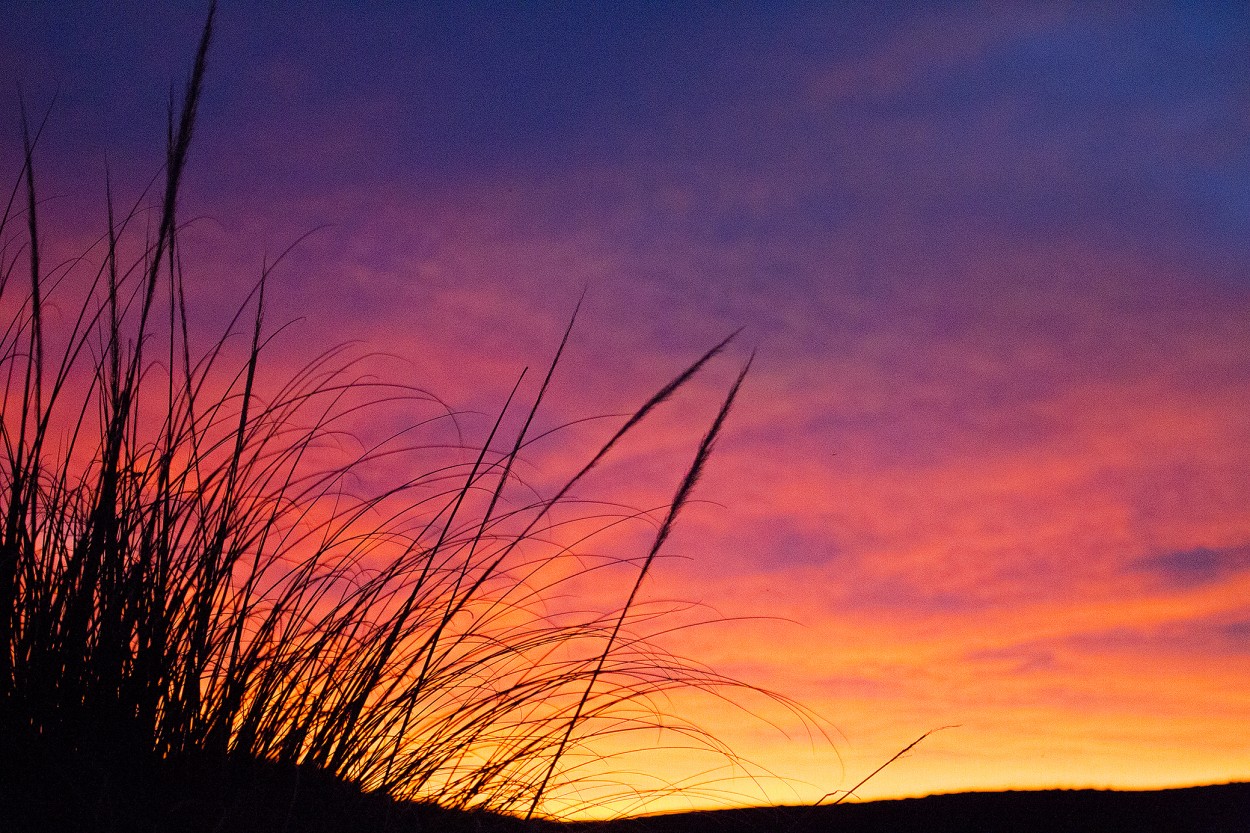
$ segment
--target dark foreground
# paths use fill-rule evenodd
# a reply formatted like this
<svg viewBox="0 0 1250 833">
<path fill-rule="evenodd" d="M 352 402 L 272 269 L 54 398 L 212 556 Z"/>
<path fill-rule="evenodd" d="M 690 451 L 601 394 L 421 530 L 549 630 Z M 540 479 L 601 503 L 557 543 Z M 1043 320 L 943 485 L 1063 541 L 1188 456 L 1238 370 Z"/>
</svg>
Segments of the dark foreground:
<svg viewBox="0 0 1250 833">
<path fill-rule="evenodd" d="M 813 807 L 770 807 L 628 819 L 596 827 L 600 833 L 826 833 L 1024 833 L 1099 833 L 1115 831 L 1179 833 L 1250 833 L 1250 782 L 1226 785 L 1138 792 L 1082 790 L 1019 791 L 953 794 L 922 798 Z M 590 825 L 576 827 L 590 832 Z"/>
<path fill-rule="evenodd" d="M 565 824 L 521 820 L 487 814 L 457 812 L 426 805 L 392 802 L 315 772 L 286 769 L 256 762 L 228 767 L 197 765 L 165 767 L 145 778 L 129 767 L 107 767 L 71 775 L 62 768 L 40 767 L 0 749 L 0 833 L 154 833 L 161 830 L 182 833 L 558 833 L 934 833 L 1042 833 L 1129 831 L 1136 833 L 1250 833 L 1250 783 L 1138 792 L 1081 790 L 1021 791 L 953 794 L 914 799 L 819 806 L 770 807 L 675 814 L 604 822 Z"/>
</svg>

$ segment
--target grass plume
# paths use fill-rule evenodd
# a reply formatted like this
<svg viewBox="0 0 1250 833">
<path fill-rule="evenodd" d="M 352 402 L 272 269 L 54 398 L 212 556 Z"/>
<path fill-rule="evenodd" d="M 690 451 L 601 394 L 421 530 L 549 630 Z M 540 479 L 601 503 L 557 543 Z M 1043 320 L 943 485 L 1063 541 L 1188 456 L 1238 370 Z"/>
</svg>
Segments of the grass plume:
<svg viewBox="0 0 1250 833">
<path fill-rule="evenodd" d="M 722 352 L 729 339 L 708 351 L 638 408 L 583 466 L 548 497 L 532 497 L 515 474 L 569 332 L 529 405 L 520 404 L 520 379 L 475 453 L 360 496 L 353 486 L 399 459 L 420 459 L 415 425 L 351 452 L 351 427 L 374 409 L 436 402 L 424 391 L 365 378 L 344 347 L 326 351 L 272 391 L 258 381 L 269 339 L 264 314 L 270 264 L 222 337 L 200 350 L 190 332 L 178 245 L 178 202 L 214 27 L 211 8 L 180 105 L 170 110 L 163 189 L 142 234 L 143 204 L 117 213 L 110 182 L 102 257 L 74 318 L 50 352 L 47 313 L 64 274 L 42 264 L 35 171 L 37 138 L 23 118 L 24 167 L 0 218 L 0 308 L 14 313 L 0 336 L 3 419 L 0 428 L 0 735 L 7 748 L 4 777 L 38 792 L 37 780 L 49 777 L 83 806 L 83 819 L 158 819 L 169 811 L 166 774 L 186 770 L 205 784 L 258 761 L 291 772 L 314 772 L 386 796 L 517 815 L 552 814 L 631 795 L 636 788 L 610 782 L 598 739 L 664 727 L 735 760 L 714 738 L 662 709 L 667 692 L 691 688 L 715 692 L 738 683 L 662 648 L 651 639 L 658 612 L 638 603 L 638 592 L 707 460 L 747 370 L 737 378 L 685 473 L 644 558 L 586 558 L 565 542 L 553 512 L 623 439 Z M 556 611 L 548 603 L 571 578 L 625 566 L 637 572 L 621 605 L 606 611 Z M 138 255 L 123 259 L 138 234 Z"/>
</svg>

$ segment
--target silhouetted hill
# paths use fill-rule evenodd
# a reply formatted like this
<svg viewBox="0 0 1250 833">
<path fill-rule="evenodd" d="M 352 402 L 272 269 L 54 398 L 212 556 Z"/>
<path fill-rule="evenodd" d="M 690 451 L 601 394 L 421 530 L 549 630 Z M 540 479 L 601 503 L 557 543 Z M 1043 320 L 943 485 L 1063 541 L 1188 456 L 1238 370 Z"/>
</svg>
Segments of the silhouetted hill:
<svg viewBox="0 0 1250 833">
<path fill-rule="evenodd" d="M 1250 833 L 1250 783 L 1152 791 L 1057 790 L 962 793 L 911 799 L 820 806 L 781 806 L 673 814 L 599 822 L 563 824 L 449 810 L 429 805 L 389 801 L 319 771 L 254 761 L 185 761 L 149 769 L 132 765 L 90 771 L 0 752 L 0 833 L 165 833 L 525 833 L 998 833 L 1103 833 L 1108 830 L 1141 833 Z"/>
<path fill-rule="evenodd" d="M 994 833 L 1104 833 L 1119 831 L 1171 833 L 1247 833 L 1250 829 L 1250 783 L 1149 791 L 1072 790 L 977 792 L 931 796 L 922 798 L 807 807 L 771 807 L 678 814 L 623 820 L 596 826 L 598 833 Z"/>
</svg>

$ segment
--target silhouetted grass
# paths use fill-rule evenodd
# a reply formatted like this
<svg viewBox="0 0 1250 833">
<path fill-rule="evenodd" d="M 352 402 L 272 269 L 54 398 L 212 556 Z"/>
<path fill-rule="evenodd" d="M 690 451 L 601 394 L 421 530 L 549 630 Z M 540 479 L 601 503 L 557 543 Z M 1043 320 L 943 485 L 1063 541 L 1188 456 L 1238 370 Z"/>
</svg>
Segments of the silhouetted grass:
<svg viewBox="0 0 1250 833">
<path fill-rule="evenodd" d="M 25 167 L 0 219 L 0 308 L 13 314 L 0 336 L 3 396 L 0 546 L 0 724 L 5 792 L 0 814 L 56 827 L 211 829 L 279 824 L 294 829 L 335 829 L 325 816 L 295 814 L 298 793 L 360 792 L 513 815 L 540 815 L 630 796 L 635 788 L 615 782 L 596 742 L 624 733 L 667 727 L 681 738 L 734 759 L 714 738 L 663 710 L 665 693 L 691 687 L 711 692 L 740 684 L 662 649 L 647 635 L 663 628 L 636 595 L 701 472 L 747 370 L 737 377 L 658 520 L 653 545 L 642 555 L 589 559 L 558 543 L 562 531 L 551 513 L 621 440 L 721 353 L 726 341 L 708 351 L 648 400 L 554 494 L 535 498 L 515 476 L 564 342 L 529 404 L 517 405 L 519 384 L 473 456 L 418 472 L 361 497 L 356 485 L 425 458 L 407 430 L 351 453 L 351 429 L 376 408 L 432 399 L 418 390 L 369 380 L 341 348 L 322 354 L 274 391 L 257 382 L 269 336 L 264 325 L 267 269 L 224 336 L 199 351 L 190 332 L 178 243 L 177 195 L 192 138 L 212 28 L 210 12 L 179 111 L 171 114 L 163 192 L 152 209 L 115 214 L 112 193 L 95 276 L 68 326 L 50 323 L 68 268 L 46 268 L 41 259 L 35 156 L 39 130 L 24 119 Z M 550 603 L 568 580 L 611 567 L 633 569 L 636 575 L 616 610 L 580 613 Z"/>
</svg>

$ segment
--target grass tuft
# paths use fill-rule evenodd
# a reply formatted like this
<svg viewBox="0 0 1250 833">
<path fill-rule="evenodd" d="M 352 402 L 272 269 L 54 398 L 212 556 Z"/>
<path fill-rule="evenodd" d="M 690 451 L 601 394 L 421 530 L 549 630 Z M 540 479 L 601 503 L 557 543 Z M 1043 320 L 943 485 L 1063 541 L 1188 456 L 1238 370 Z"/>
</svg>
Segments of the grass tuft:
<svg viewBox="0 0 1250 833">
<path fill-rule="evenodd" d="M 649 746 L 659 728 L 739 763 L 712 735 L 664 711 L 669 693 L 742 685 L 663 648 L 653 637 L 669 626 L 663 611 L 638 602 L 638 591 L 698 478 L 747 371 L 743 368 L 682 477 L 644 558 L 588 556 L 567 539 L 618 523 L 619 517 L 560 519 L 555 511 L 622 440 L 723 351 L 729 339 L 712 348 L 637 409 L 581 469 L 545 498 L 526 488 L 515 471 L 569 336 L 567 332 L 530 403 L 520 404 L 520 379 L 476 452 L 429 468 L 406 468 L 425 458 L 413 425 L 375 442 L 351 433 L 380 409 L 431 404 L 434 398 L 417 389 L 375 381 L 342 347 L 319 356 L 280 386 L 260 383 L 269 340 L 264 315 L 269 265 L 224 334 L 202 349 L 190 332 L 179 252 L 177 206 L 214 24 L 211 8 L 180 105 L 170 111 L 163 189 L 153 208 L 116 212 L 111 185 L 98 265 L 72 319 L 54 333 L 49 329 L 67 271 L 42 264 L 35 171 L 37 138 L 23 114 L 24 167 L 0 218 L 0 309 L 13 313 L 0 335 L 3 416 L 0 434 L 0 729 L 6 797 L 0 800 L 0 816 L 99 829 L 230 827 L 246 806 L 284 828 L 305 829 L 294 809 L 300 790 L 326 793 L 325 778 L 349 791 L 526 817 L 568 813 L 618 800 L 638 801 L 637 787 L 613 780 L 612 758 L 600 741 L 635 732 Z M 585 610 L 559 600 L 569 583 L 594 573 L 633 570 L 623 602 L 609 610 Z M 364 492 L 380 472 L 421 472 Z M 279 784 L 280 802 L 256 797 L 268 782 Z"/>
</svg>

